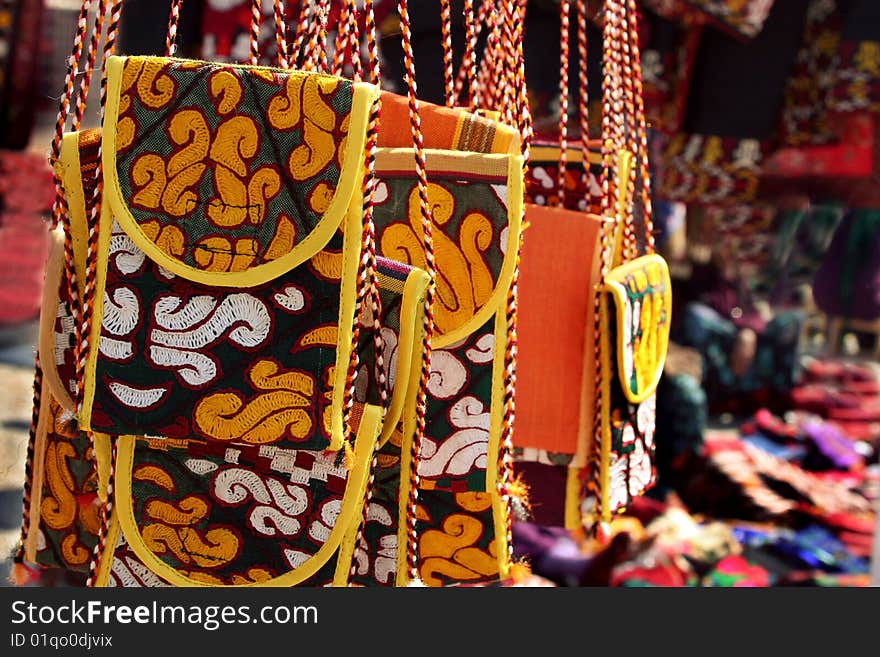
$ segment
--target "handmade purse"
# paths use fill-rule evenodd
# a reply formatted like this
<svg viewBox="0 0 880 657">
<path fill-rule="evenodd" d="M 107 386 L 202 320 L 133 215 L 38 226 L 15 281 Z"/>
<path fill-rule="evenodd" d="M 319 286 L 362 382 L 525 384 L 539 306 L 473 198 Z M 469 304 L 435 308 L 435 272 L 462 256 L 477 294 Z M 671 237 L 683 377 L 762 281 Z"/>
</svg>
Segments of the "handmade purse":
<svg viewBox="0 0 880 657">
<path fill-rule="evenodd" d="M 431 365 L 427 379 L 414 361 L 401 422 L 380 450 L 377 472 L 369 498 L 362 548 L 356 551 L 351 581 L 363 585 L 411 584 L 416 581 L 428 586 L 481 585 L 503 581 L 511 575 L 510 504 L 502 488 L 508 451 L 504 438 L 509 319 L 507 302 L 516 267 L 522 209 L 522 161 L 519 133 L 514 127 L 453 105 L 450 95 L 447 107 L 418 102 L 418 114 L 425 129 L 419 136 L 425 164 L 422 177 L 418 159 L 413 158 L 408 131 L 396 129 L 408 122 L 408 98 L 383 93 L 382 119 L 375 165 L 377 184 L 374 213 L 379 254 L 435 273 L 436 293 L 432 307 Z M 430 208 L 432 230 L 430 255 L 424 233 L 424 200 Z M 404 47 L 409 48 L 408 14 L 403 10 L 401 19 Z M 413 75 L 411 58 L 407 63 L 410 82 Z"/>
<path fill-rule="evenodd" d="M 539 522 L 573 529 L 599 529 L 613 510 L 623 509 L 653 483 L 653 407 L 650 400 L 662 370 L 669 327 L 669 273 L 659 255 L 637 257 L 639 249 L 652 250 L 644 112 L 640 81 L 635 8 L 623 2 L 605 3 L 602 140 L 597 147 L 590 143 L 586 98 L 579 98 L 580 162 L 588 162 L 595 151 L 602 168 L 598 182 L 581 163 L 581 186 L 567 185 L 567 118 L 569 3 L 561 4 L 562 50 L 559 142 L 554 149 L 560 160 L 555 184 L 541 180 L 545 173 L 541 168 L 531 168 L 531 188 L 544 187 L 552 191 L 546 198 L 533 193 L 533 200 L 548 199 L 552 206 L 528 205 L 520 282 L 516 444 L 517 469 L 528 485 L 533 517 Z M 645 368 L 634 391 L 629 387 L 634 351 L 649 344 L 656 349 L 649 366 L 647 355 L 637 359 Z M 621 419 L 636 413 L 645 438 L 638 446 L 629 432 L 620 440 Z M 584 51 L 587 18 L 583 4 L 578 5 L 578 42 Z M 586 68 L 580 69 L 580 88 L 586 89 Z M 617 378 L 614 362 L 629 368 Z M 641 469 L 647 465 L 647 476 L 635 466 L 637 456 Z M 630 468 L 629 451 L 638 451 Z M 653 288 L 643 280 L 649 270 Z M 643 307 L 652 309 L 648 315 L 638 314 Z"/>
<path fill-rule="evenodd" d="M 400 363 L 410 364 L 426 281 L 424 272 L 380 259 L 369 276 L 360 265 L 370 258 L 362 244 L 365 200 L 361 193 L 365 170 L 368 116 L 379 92 L 375 86 L 308 72 L 218 65 L 167 58 L 108 57 L 107 98 L 91 224 L 86 231 L 84 300 L 84 341 L 75 363 L 85 362 L 79 427 L 92 435 L 99 492 L 108 491 L 98 529 L 89 585 L 207 585 L 345 583 L 348 574 L 332 558 L 359 521 L 371 458 L 385 418 L 395 424 L 405 388 L 375 390 L 367 376 L 357 382 L 357 363 L 379 361 L 362 323 L 395 335 Z M 74 184 L 62 187 L 67 207 L 83 184 L 77 159 L 82 132 L 65 135 L 58 168 L 78 174 Z M 373 293 L 386 304 L 382 313 L 364 302 Z M 396 380 L 408 379 L 403 367 Z"/>
<path fill-rule="evenodd" d="M 77 420 L 77 327 L 86 277 L 87 207 L 92 195 L 101 132 L 94 130 L 79 132 L 92 75 L 106 7 L 95 13 L 91 39 L 87 39 L 90 3 L 84 2 L 79 15 L 77 37 L 70 57 L 65 91 L 62 95 L 52 153 L 56 193 L 53 208 L 53 225 L 43 287 L 34 383 L 34 406 L 28 447 L 21 540 L 15 561 L 14 581 L 22 583 L 48 573 L 66 573 L 71 583 L 86 581 L 100 531 L 102 506 L 106 500 L 107 472 L 99 476 L 92 442 Z M 86 63 L 77 82 L 77 65 L 85 50 Z M 64 135 L 68 122 L 74 132 Z"/>
</svg>

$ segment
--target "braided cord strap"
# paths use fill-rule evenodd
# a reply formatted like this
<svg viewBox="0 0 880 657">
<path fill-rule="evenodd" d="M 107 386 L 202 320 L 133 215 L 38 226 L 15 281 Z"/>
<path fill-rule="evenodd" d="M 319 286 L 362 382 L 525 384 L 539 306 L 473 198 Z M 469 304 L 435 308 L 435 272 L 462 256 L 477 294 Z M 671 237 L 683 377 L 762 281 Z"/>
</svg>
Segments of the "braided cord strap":
<svg viewBox="0 0 880 657">
<path fill-rule="evenodd" d="M 623 73 L 622 77 L 625 114 L 625 147 L 634 157 L 638 157 L 640 148 L 637 139 L 636 116 L 636 104 L 634 96 L 634 91 L 629 22 L 625 6 L 622 0 L 615 0 L 620 21 L 621 36 L 620 41 L 620 50 L 622 54 Z M 625 262 L 637 256 L 638 250 L 634 228 L 633 199 L 636 183 L 636 167 L 631 167 L 627 181 L 620 181 L 619 184 L 626 184 L 626 216 L 621 218 L 623 222 L 623 249 Z"/>
<path fill-rule="evenodd" d="M 577 0 L 576 12 L 577 18 L 577 40 L 579 63 L 578 75 L 579 79 L 578 110 L 582 159 L 583 164 L 582 171 L 581 183 L 585 191 L 583 201 L 585 211 L 590 212 L 599 200 L 594 197 L 590 184 L 589 167 L 589 137 L 590 139 L 588 72 L 588 47 L 587 28 L 588 20 L 586 0 Z"/>
<path fill-rule="evenodd" d="M 314 24 L 309 31 L 309 38 L 307 43 L 306 62 L 306 68 L 310 70 L 319 70 L 327 73 L 329 68 L 326 51 L 327 29 L 327 25 L 330 8 L 330 0 L 317 0 L 316 5 L 317 20 L 311 20 Z"/>
<path fill-rule="evenodd" d="M 474 97 L 473 103 L 476 108 L 491 107 L 498 107 L 500 103 L 499 97 L 499 68 L 504 55 L 501 51 L 502 47 L 501 25 L 504 21 L 501 12 L 493 12 L 492 19 L 489 18 L 487 7 L 494 6 L 494 0 L 485 0 L 480 9 L 476 31 L 478 38 L 485 23 L 489 28 L 482 60 L 481 60 L 473 93 Z M 456 80 L 456 85 L 463 84 L 463 75 Z"/>
<path fill-rule="evenodd" d="M 375 164 L 381 113 L 381 97 L 376 100 L 372 109 L 368 129 L 363 196 L 364 200 L 363 256 L 362 267 L 365 273 L 364 281 L 369 287 L 376 368 L 376 378 L 379 391 L 383 422 L 388 409 L 387 379 L 387 369 L 384 358 L 384 342 L 381 332 L 381 304 L 375 251 L 376 245 L 373 215 L 375 191 L 376 187 Z M 379 57 L 374 8 L 371 0 L 365 0 L 364 5 L 369 56 L 367 71 L 370 82 L 378 86 L 380 82 Z M 377 441 L 374 447 L 362 509 L 362 513 L 355 540 L 355 550 L 361 549 L 363 533 L 368 521 L 373 489 L 375 482 L 380 446 Z M 350 580 L 356 575 L 357 561 L 353 558 L 349 572 Z M 351 15 L 356 18 L 356 6 L 352 2 Z M 343 24 L 342 15 L 339 24 Z M 354 53 L 358 59 L 360 53 Z"/>
<path fill-rule="evenodd" d="M 614 41 L 618 34 L 616 27 L 615 4 L 613 0 L 606 0 L 603 29 L 603 60 L 602 141 L 603 169 L 601 207 L 603 221 L 600 233 L 600 261 L 599 286 L 607 273 L 611 260 L 613 230 L 617 223 L 616 219 L 617 207 L 613 200 L 616 189 L 614 182 L 615 169 L 614 164 L 616 152 L 621 140 L 614 114 L 623 110 L 619 102 L 620 88 L 620 72 L 614 51 Z M 602 345 L 600 313 L 601 291 L 597 288 L 594 292 L 594 358 L 596 364 L 594 378 L 593 455 L 593 466 L 588 473 L 588 487 L 594 498 L 594 532 L 601 537 L 607 534 L 600 521 L 603 511 L 603 487 L 601 467 L 602 447 L 601 443 L 602 375 L 601 361 Z"/>
<path fill-rule="evenodd" d="M 183 4 L 183 0 L 172 0 L 169 15 L 169 19 L 166 37 L 166 48 L 165 52 L 167 57 L 174 57 L 176 52 L 177 45 L 176 40 L 180 18 L 180 12 Z"/>
<path fill-rule="evenodd" d="M 99 0 L 86 54 L 86 68 L 82 76 L 77 94 L 75 115 L 72 128 L 75 131 L 79 129 L 83 119 L 88 94 L 96 60 L 100 37 L 103 30 L 104 19 L 107 9 L 107 0 Z"/>
<path fill-rule="evenodd" d="M 426 268 L 429 280 L 425 295 L 425 309 L 422 341 L 423 353 L 416 407 L 416 433 L 412 439 L 410 458 L 410 481 L 407 504 L 406 523 L 406 554 L 410 580 L 418 580 L 418 562 L 417 510 L 419 478 L 418 467 L 422 440 L 425 432 L 427 403 L 427 387 L 430 376 L 431 360 L 431 343 L 434 332 L 433 304 L 436 291 L 436 265 L 433 244 L 433 222 L 428 195 L 428 186 L 423 137 L 419 113 L 413 56 L 411 24 L 406 0 L 399 0 L 398 9 L 400 20 L 404 60 L 404 75 L 407 88 L 410 121 L 413 138 L 423 234 Z"/>
<path fill-rule="evenodd" d="M 83 291 L 82 333 L 76 349 L 76 371 L 77 387 L 79 391 L 83 390 L 86 363 L 89 355 L 91 329 L 96 279 L 97 253 L 99 221 L 101 211 L 103 191 L 103 173 L 99 146 L 98 162 L 95 173 L 96 181 L 92 202 L 90 219 L 86 262 L 87 268 Z M 115 441 L 113 443 L 110 476 L 107 493 L 107 500 L 101 511 L 101 519 L 97 542 L 90 563 L 86 586 L 90 587 L 94 585 L 109 526 L 113 505 L 113 481 L 115 462 Z M 118 34 L 122 8 L 122 0 L 111 0 L 110 9 L 110 19 L 103 51 L 103 63 L 113 54 Z M 107 81 L 105 73 L 101 80 L 100 113 L 103 122 L 107 96 Z M 94 437 L 90 432 L 89 437 L 92 443 L 93 452 L 97 451 L 95 447 Z M 78 401 L 78 413 L 82 410 L 82 395 Z"/>
<path fill-rule="evenodd" d="M 309 31 L 312 26 L 311 13 L 312 15 L 312 0 L 301 0 L 300 13 L 297 22 L 296 31 L 291 53 L 291 65 L 295 67 L 298 66 L 305 66 L 306 52 L 305 54 L 304 49 L 309 37 Z"/>
<path fill-rule="evenodd" d="M 491 24 L 495 37 L 493 43 L 491 31 L 487 41 L 484 56 L 478 68 L 476 80 L 473 79 L 473 67 L 464 56 L 455 75 L 454 90 L 454 98 L 458 99 L 464 91 L 468 76 L 471 75 L 473 91 L 473 107 L 479 108 L 487 106 L 478 100 L 484 97 L 496 82 L 488 74 L 488 67 L 492 65 L 493 49 L 498 47 L 500 29 L 499 24 L 502 19 L 496 6 L 497 0 L 483 0 L 477 13 L 475 21 L 472 17 L 474 12 L 472 5 L 467 17 L 468 22 L 473 24 L 473 32 L 465 35 L 467 48 L 467 42 L 472 36 L 475 46 L 481 34 L 483 27 Z"/>
<path fill-rule="evenodd" d="M 332 71 L 335 76 L 343 76 L 345 71 L 346 54 L 351 57 L 352 77 L 356 80 L 360 80 L 362 76 L 362 71 L 360 53 L 360 46 L 361 40 L 357 12 L 357 4 L 349 1 L 343 1 L 340 11 L 339 20 L 335 37 L 335 46 L 332 63 Z"/>
<path fill-rule="evenodd" d="M 464 0 L 464 6 L 466 46 L 463 61 L 463 67 L 465 71 L 465 75 L 467 98 L 466 104 L 469 108 L 474 109 L 474 88 L 477 78 L 477 55 L 476 51 L 478 36 L 474 7 L 474 0 Z"/>
<path fill-rule="evenodd" d="M 440 0 L 441 10 L 441 42 L 443 54 L 443 64 L 445 99 L 445 104 L 450 107 L 454 107 L 456 98 L 453 62 L 452 23 L 451 4 L 451 0 Z"/>
<path fill-rule="evenodd" d="M 75 80 L 88 28 L 88 19 L 92 0 L 83 0 L 78 17 L 72 50 L 69 56 L 64 89 L 61 96 L 51 148 L 51 163 L 55 165 L 60 154 L 62 140 L 70 113 L 70 109 L 75 87 Z M 80 340 L 79 327 L 80 314 L 79 299 L 74 261 L 73 244 L 67 203 L 59 171 L 53 166 L 53 176 L 55 188 L 55 197 L 53 203 L 53 226 L 62 225 L 64 237 L 65 278 L 70 301 L 70 311 L 75 327 L 75 340 L 78 344 Z M 78 385 L 74 397 L 79 398 L 80 385 Z"/>
<path fill-rule="evenodd" d="M 285 69 L 290 68 L 290 58 L 287 39 L 287 31 L 285 6 L 283 0 L 274 0 L 274 17 L 276 37 L 277 59 L 279 67 Z"/>
<path fill-rule="evenodd" d="M 517 333 L 519 268 L 523 241 L 522 234 L 517 242 L 513 277 L 507 298 L 506 311 L 507 333 L 504 365 L 505 377 L 504 402 L 502 429 L 498 459 L 499 479 L 498 483 L 499 493 L 502 501 L 506 533 L 505 540 L 507 563 L 511 566 L 514 562 L 513 518 L 511 502 L 514 479 L 513 450 L 513 436 L 515 425 L 515 399 L 517 375 L 516 371 L 518 340 Z M 509 96 L 517 120 L 516 125 L 521 133 L 521 152 L 523 156 L 523 177 L 528 172 L 532 126 L 525 75 L 523 49 L 523 28 L 526 5 L 524 1 L 506 0 L 503 7 L 504 29 L 510 49 L 510 56 L 504 58 L 510 69 L 510 78 L 513 82 Z M 525 204 L 521 221 L 524 222 Z"/>
<path fill-rule="evenodd" d="M 42 390 L 43 374 L 38 353 L 36 354 L 34 365 L 34 379 L 33 383 L 32 412 L 26 449 L 25 472 L 25 478 L 22 502 L 22 520 L 20 538 L 15 557 L 16 563 L 22 563 L 24 556 L 24 545 L 30 530 L 30 521 L 33 469 L 38 424 L 42 399 Z"/>
<path fill-rule="evenodd" d="M 560 5 L 560 70 L 559 93 L 559 146 L 560 150 L 557 177 L 558 198 L 556 203 L 560 207 L 564 207 L 566 191 L 567 150 L 568 146 L 567 139 L 570 53 L 569 43 L 571 2 L 568 0 L 561 0 Z"/>
<path fill-rule="evenodd" d="M 250 43 L 250 56 L 249 63 L 255 66 L 259 64 L 260 49 L 259 46 L 259 40 L 262 22 L 262 4 L 261 0 L 251 0 L 251 20 Z"/>
<path fill-rule="evenodd" d="M 637 150 L 640 184 L 640 191 L 642 203 L 645 241 L 645 248 L 648 253 L 653 253 L 655 248 L 655 239 L 653 234 L 651 188 L 647 135 L 647 123 L 644 102 L 644 94 L 638 31 L 638 11 L 634 0 L 626 0 L 626 6 L 629 17 L 628 23 L 629 27 L 628 36 L 630 47 L 632 76 L 634 85 L 635 107 L 637 126 Z"/>
</svg>

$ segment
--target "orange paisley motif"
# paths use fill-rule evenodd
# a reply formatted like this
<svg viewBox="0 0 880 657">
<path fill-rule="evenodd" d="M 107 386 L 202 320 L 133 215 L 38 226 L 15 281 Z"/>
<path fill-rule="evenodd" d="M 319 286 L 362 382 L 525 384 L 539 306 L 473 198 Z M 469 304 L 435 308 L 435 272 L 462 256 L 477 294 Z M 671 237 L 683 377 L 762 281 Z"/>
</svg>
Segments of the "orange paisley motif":
<svg viewBox="0 0 880 657">
<path fill-rule="evenodd" d="M 297 231 L 296 226 L 287 214 L 279 214 L 278 222 L 275 233 L 264 256 L 265 261 L 271 261 L 279 258 L 289 253 L 295 244 Z"/>
<path fill-rule="evenodd" d="M 427 530 L 422 533 L 419 544 L 419 553 L 421 561 L 419 572 L 423 582 L 430 586 L 443 586 L 445 577 L 461 581 L 470 581 L 497 576 L 499 571 L 493 543 L 488 552 L 475 546 L 484 532 L 483 524 L 479 519 L 463 514 L 452 514 L 443 520 L 442 530 Z"/>
<path fill-rule="evenodd" d="M 241 178 L 245 178 L 248 173 L 248 166 L 246 161 L 254 157 L 259 147 L 259 136 L 255 121 L 248 116 L 238 115 L 225 120 L 218 128 L 213 142 L 210 146 L 210 156 L 211 160 L 230 169 Z"/>
<path fill-rule="evenodd" d="M 143 232 L 151 241 L 155 243 L 160 250 L 174 257 L 178 257 L 182 256 L 185 250 L 185 237 L 181 229 L 174 225 L 161 226 L 157 220 L 151 220 L 141 225 Z"/>
<path fill-rule="evenodd" d="M 158 154 L 148 153 L 139 157 L 135 162 L 132 168 L 132 180 L 136 190 L 132 200 L 134 204 L 143 208 L 153 210 L 159 209 L 164 191 L 167 184 L 167 179 L 164 160 Z"/>
<path fill-rule="evenodd" d="M 303 130 L 303 137 L 304 143 L 295 148 L 291 154 L 289 161 L 289 171 L 294 181 L 305 181 L 315 176 L 326 168 L 334 158 L 336 154 L 336 144 L 332 134 L 322 129 L 311 120 L 305 119 Z"/>
<path fill-rule="evenodd" d="M 317 214 L 322 215 L 327 211 L 334 196 L 335 189 L 323 181 L 317 184 L 313 190 L 309 193 L 308 198 L 309 207 Z"/>
<path fill-rule="evenodd" d="M 240 238 L 232 240 L 221 236 L 205 237 L 197 243 L 194 255 L 195 260 L 203 270 L 213 272 L 238 272 L 247 270 L 256 258 L 257 242 L 252 238 Z"/>
<path fill-rule="evenodd" d="M 206 501 L 194 496 L 187 496 L 175 504 L 157 500 L 150 501 L 145 510 L 147 523 L 141 530 L 142 538 L 149 549 L 158 555 L 170 552 L 183 564 L 194 564 L 203 568 L 215 568 L 227 564 L 238 555 L 240 540 L 232 531 L 222 528 L 215 528 L 202 532 L 195 526 L 206 518 L 209 510 Z"/>
<path fill-rule="evenodd" d="M 174 490 L 175 486 L 171 475 L 157 466 L 151 465 L 145 465 L 135 468 L 133 474 L 133 479 L 137 481 L 144 481 L 149 482 L 170 492 Z"/>
<path fill-rule="evenodd" d="M 63 538 L 61 542 L 61 551 L 62 557 L 65 563 L 70 566 L 78 566 L 85 565 L 89 561 L 91 554 L 91 550 L 80 541 L 76 533 L 70 533 Z"/>
<path fill-rule="evenodd" d="M 312 407 L 315 390 L 315 381 L 309 374 L 295 370 L 281 371 L 277 362 L 270 360 L 260 360 L 252 368 L 248 375 L 250 383 L 254 389 L 263 392 L 247 401 L 239 393 L 235 392 L 218 393 L 202 398 L 195 410 L 195 425 L 205 436 L 220 440 L 238 440 L 253 444 L 264 444 L 276 442 L 288 436 L 300 441 L 310 435 L 313 425 L 312 419 L 307 409 Z"/>
<path fill-rule="evenodd" d="M 313 269 L 323 280 L 334 281 L 341 281 L 343 260 L 341 251 L 323 250 L 311 258 L 309 262 Z"/>
<path fill-rule="evenodd" d="M 437 304 L 435 308 L 435 323 L 441 334 L 449 333 L 468 320 L 487 302 L 493 289 L 494 283 L 483 254 L 488 249 L 493 237 L 493 229 L 488 219 L 480 213 L 472 212 L 466 216 L 460 228 L 460 246 L 440 230 L 434 232 L 434 245 L 437 267 Z M 408 199 L 408 224 L 396 223 L 386 227 L 381 237 L 381 250 L 383 255 L 422 269 L 426 269 L 418 190 L 413 188 Z M 429 183 L 428 196 L 434 223 L 442 227 L 454 216 L 455 200 L 451 192 L 437 183 Z"/>
<path fill-rule="evenodd" d="M 220 198 L 209 202 L 207 214 L 210 220 L 219 227 L 230 228 L 238 227 L 246 221 L 248 215 L 247 194 L 247 188 L 244 182 L 229 169 L 223 166 L 217 166 L 214 171 L 215 182 Z"/>
<path fill-rule="evenodd" d="M 118 152 L 126 150 L 134 141 L 136 130 L 136 125 L 134 121 L 131 117 L 122 117 L 117 124 L 116 147 Z M 128 95 L 122 98 L 130 98 Z"/>
<path fill-rule="evenodd" d="M 270 99 L 267 115 L 271 126 L 278 130 L 288 130 L 298 125 L 301 117 L 301 92 L 305 76 L 293 74 L 287 78 L 284 90 Z"/>
<path fill-rule="evenodd" d="M 251 223 L 255 225 L 262 223 L 266 216 L 268 204 L 279 192 L 281 188 L 281 181 L 278 171 L 272 165 L 265 165 L 255 171 L 248 184 L 248 217 Z"/>
<path fill-rule="evenodd" d="M 169 103 L 173 97 L 177 86 L 173 79 L 163 71 L 165 65 L 160 61 L 143 60 L 143 65 L 137 80 L 136 92 L 138 97 L 144 105 L 154 110 L 160 109 Z"/>
<path fill-rule="evenodd" d="M 216 103 L 217 112 L 222 115 L 226 115 L 235 110 L 241 101 L 243 94 L 243 89 L 241 81 L 235 73 L 231 70 L 219 70 L 212 74 L 209 81 L 209 88 L 211 97 Z"/>
<path fill-rule="evenodd" d="M 74 492 L 75 486 L 73 476 L 70 472 L 67 459 L 76 457 L 76 451 L 70 443 L 53 441 L 47 446 L 45 458 L 45 476 L 49 494 L 44 493 L 40 507 L 41 517 L 47 526 L 55 530 L 61 530 L 70 526 L 76 517 L 77 511 L 77 504 Z"/>
<path fill-rule="evenodd" d="M 168 214 L 175 217 L 181 217 L 193 211 L 198 206 L 198 195 L 193 189 L 201 180 L 206 168 L 205 164 L 197 163 L 183 170 L 167 183 L 162 196 L 162 209 Z"/>
<path fill-rule="evenodd" d="M 181 574 L 193 580 L 217 586 L 224 586 L 230 583 L 233 585 L 243 585 L 267 581 L 273 578 L 275 575 L 266 569 L 259 567 L 252 567 L 247 570 L 245 574 L 233 574 L 230 582 L 225 581 L 219 577 L 207 573 L 196 571 L 187 572 L 181 570 Z"/>
</svg>

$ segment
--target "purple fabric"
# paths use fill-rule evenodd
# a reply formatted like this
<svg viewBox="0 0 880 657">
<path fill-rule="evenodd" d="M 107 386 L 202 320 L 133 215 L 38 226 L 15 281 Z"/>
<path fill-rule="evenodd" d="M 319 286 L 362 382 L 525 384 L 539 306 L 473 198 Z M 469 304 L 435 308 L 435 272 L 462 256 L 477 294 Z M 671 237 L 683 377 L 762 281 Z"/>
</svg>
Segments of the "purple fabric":
<svg viewBox="0 0 880 657">
<path fill-rule="evenodd" d="M 861 456 L 857 453 L 853 444 L 842 432 L 832 425 L 824 422 L 811 421 L 804 423 L 803 428 L 806 434 L 816 447 L 836 468 L 848 470 L 857 465 L 861 460 Z"/>
</svg>

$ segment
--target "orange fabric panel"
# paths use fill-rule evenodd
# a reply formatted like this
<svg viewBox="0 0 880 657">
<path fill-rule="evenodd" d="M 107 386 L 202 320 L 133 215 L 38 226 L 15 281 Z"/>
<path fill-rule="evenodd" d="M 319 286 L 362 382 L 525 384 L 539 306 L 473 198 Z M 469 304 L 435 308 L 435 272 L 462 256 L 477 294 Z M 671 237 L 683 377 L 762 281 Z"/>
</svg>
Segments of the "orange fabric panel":
<svg viewBox="0 0 880 657">
<path fill-rule="evenodd" d="M 384 91 L 381 96 L 381 126 L 391 127 L 383 130 L 380 126 L 378 147 L 413 147 L 409 114 L 408 97 Z M 425 103 L 420 103 L 419 108 L 423 128 L 424 148 L 454 149 L 458 123 L 462 110 Z"/>
<path fill-rule="evenodd" d="M 569 210 L 528 205 L 519 281 L 518 339 L 515 445 L 586 457 L 582 443 L 591 434 L 594 372 L 593 320 L 594 286 L 598 281 L 598 243 L 601 223 L 599 217 Z"/>
</svg>

